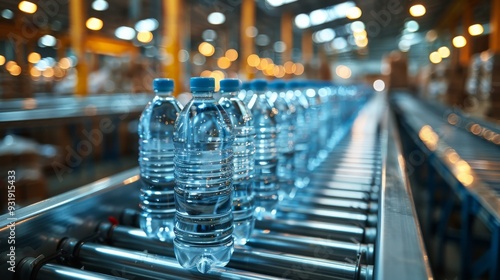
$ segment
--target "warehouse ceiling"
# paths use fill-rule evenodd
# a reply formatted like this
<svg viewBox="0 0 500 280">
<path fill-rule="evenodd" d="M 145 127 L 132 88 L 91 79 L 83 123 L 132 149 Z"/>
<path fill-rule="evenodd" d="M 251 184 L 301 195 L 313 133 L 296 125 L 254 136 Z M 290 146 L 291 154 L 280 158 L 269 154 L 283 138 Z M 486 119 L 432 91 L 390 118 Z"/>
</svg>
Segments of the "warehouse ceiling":
<svg viewBox="0 0 500 280">
<path fill-rule="evenodd" d="M 404 34 L 407 21 L 413 20 L 418 23 L 418 30 L 409 35 L 411 44 L 419 44 L 425 42 L 424 37 L 427 31 L 436 28 L 441 31 L 461 32 L 450 28 L 460 26 L 462 11 L 466 4 L 473 9 L 473 21 L 484 24 L 489 21 L 489 0 L 427 0 L 417 1 L 395 0 L 358 0 L 351 2 L 362 10 L 360 19 L 352 20 L 342 17 L 302 29 L 294 25 L 294 60 L 300 60 L 301 37 L 304 30 L 309 29 L 314 32 L 332 28 L 335 32 L 335 38 L 344 37 L 348 47 L 336 49 L 342 40 L 337 40 L 334 46 L 334 39 L 315 44 L 315 50 L 325 50 L 328 55 L 342 59 L 348 59 L 364 57 L 380 60 L 383 55 L 398 48 Z M 210 37 L 213 44 L 223 49 L 232 48 L 239 49 L 239 25 L 242 0 L 191 0 L 184 2 L 183 17 L 186 21 L 184 32 L 191 34 L 185 44 L 193 50 L 197 49 L 198 44 Z M 97 11 L 92 8 L 93 1 L 85 1 L 84 18 L 93 17 L 100 18 L 103 22 L 102 30 L 88 32 L 116 39 L 115 32 L 118 27 L 123 26 L 133 27 L 140 19 L 155 18 L 161 27 L 152 32 L 155 36 L 153 42 L 142 44 L 133 39 L 134 44 L 141 47 L 159 46 L 162 22 L 162 0 L 107 0 L 108 8 L 103 11 Z M 256 18 L 256 25 L 259 42 L 257 52 L 262 56 L 275 56 L 273 43 L 280 40 L 280 16 L 287 11 L 294 16 L 301 14 L 309 15 L 316 11 L 345 3 L 345 1 L 333 0 L 256 0 L 257 7 Z M 0 13 L 7 9 L 13 12 L 12 18 L 0 17 L 0 23 L 3 27 L 2 34 L 5 40 L 12 31 L 6 30 L 10 25 L 18 26 L 23 23 L 36 24 L 41 30 L 40 35 L 52 33 L 55 37 L 67 35 L 69 23 L 68 0 L 45 0 L 35 1 L 39 7 L 35 15 L 28 15 L 20 12 L 18 6 L 20 1 L 12 0 L 2 0 L 0 4 Z M 350 47 L 349 28 L 353 21 L 362 21 L 368 36 L 368 44 L 367 48 Z M 427 10 L 424 16 L 413 19 L 408 12 L 409 7 L 417 2 L 423 4 Z M 226 18 L 225 22 L 219 25 L 212 25 L 206 19 L 211 12 L 222 12 Z M 275 7 L 269 3 L 286 3 Z M 206 33 L 207 28 L 216 32 Z"/>
</svg>

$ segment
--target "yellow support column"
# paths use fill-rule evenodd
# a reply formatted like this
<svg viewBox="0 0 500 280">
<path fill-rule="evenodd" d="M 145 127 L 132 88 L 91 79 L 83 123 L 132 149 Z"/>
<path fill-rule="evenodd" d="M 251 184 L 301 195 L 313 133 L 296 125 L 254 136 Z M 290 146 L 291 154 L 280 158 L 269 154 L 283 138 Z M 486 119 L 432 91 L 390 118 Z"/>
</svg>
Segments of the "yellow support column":
<svg viewBox="0 0 500 280">
<path fill-rule="evenodd" d="M 302 63 L 305 65 L 310 63 L 312 59 L 313 55 L 313 47 L 312 34 L 310 30 L 305 30 L 302 35 Z"/>
<path fill-rule="evenodd" d="M 254 51 L 254 41 L 253 37 L 248 36 L 247 32 L 248 28 L 255 27 L 255 0 L 243 0 L 241 8 L 241 24 L 240 28 L 241 44 L 240 46 L 241 50 L 241 61 L 240 68 L 245 70 L 244 72 L 248 80 L 253 79 L 254 77 L 254 73 L 252 67 L 247 64 L 247 59 Z"/>
<path fill-rule="evenodd" d="M 500 0 L 492 0 L 491 5 L 490 27 L 491 31 L 489 41 L 489 50 L 496 54 L 500 54 Z"/>
<path fill-rule="evenodd" d="M 84 19 L 86 15 L 85 6 L 85 0 L 73 0 L 69 1 L 70 19 L 70 38 L 71 46 L 78 61 L 78 64 L 76 65 L 77 75 L 77 80 L 75 90 L 75 94 L 81 96 L 87 95 L 88 91 L 88 87 L 87 83 L 88 79 L 88 70 L 87 63 L 85 59 L 85 43 L 86 31 L 84 25 Z"/>
<path fill-rule="evenodd" d="M 293 24 L 292 15 L 290 12 L 286 12 L 282 15 L 281 22 L 281 41 L 285 42 L 286 48 L 283 54 L 282 60 L 283 63 L 292 59 L 293 39 Z"/>
<path fill-rule="evenodd" d="M 187 34 L 183 27 L 184 20 L 183 22 L 181 15 L 183 7 L 182 8 L 183 0 L 163 0 L 163 17 L 165 21 L 163 28 L 163 42 L 164 50 L 167 55 L 167 58 L 163 60 L 163 77 L 173 79 L 175 84 L 174 95 L 178 95 L 183 89 L 183 79 L 182 75 L 183 71 L 182 66 L 178 58 L 178 55 L 182 45 L 184 38 Z"/>
</svg>

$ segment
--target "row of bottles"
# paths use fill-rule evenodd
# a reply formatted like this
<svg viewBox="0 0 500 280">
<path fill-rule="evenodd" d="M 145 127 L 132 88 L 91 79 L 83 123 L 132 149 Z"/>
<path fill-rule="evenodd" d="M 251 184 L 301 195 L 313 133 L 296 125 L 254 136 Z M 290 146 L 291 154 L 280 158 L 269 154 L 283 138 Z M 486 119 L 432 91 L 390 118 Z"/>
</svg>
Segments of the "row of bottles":
<svg viewBox="0 0 500 280">
<path fill-rule="evenodd" d="M 196 77 L 190 81 L 192 99 L 183 107 L 172 95 L 173 81 L 168 79 L 154 79 L 153 86 L 156 96 L 144 110 L 139 123 L 139 161 L 142 184 L 140 202 L 141 213 L 140 226 L 150 237 L 165 241 L 173 241 L 176 258 L 183 267 L 205 273 L 213 267 L 226 265 L 230 260 L 234 244 L 243 245 L 250 239 L 255 219 L 275 219 L 280 201 L 292 200 L 298 189 L 305 188 L 309 182 L 309 175 L 325 158 L 349 127 L 350 120 L 368 95 L 358 87 L 333 86 L 329 83 L 297 81 L 286 82 L 278 80 L 269 83 L 263 79 L 241 84 L 238 79 L 226 79 L 220 81 L 220 99 L 214 99 L 215 79 Z"/>
</svg>

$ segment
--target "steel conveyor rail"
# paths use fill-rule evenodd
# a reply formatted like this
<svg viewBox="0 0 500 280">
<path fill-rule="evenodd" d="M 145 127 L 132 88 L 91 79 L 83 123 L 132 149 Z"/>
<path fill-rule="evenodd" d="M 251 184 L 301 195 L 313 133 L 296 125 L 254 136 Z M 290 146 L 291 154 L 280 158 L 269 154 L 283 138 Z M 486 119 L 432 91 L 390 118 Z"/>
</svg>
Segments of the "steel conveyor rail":
<svg viewBox="0 0 500 280">
<path fill-rule="evenodd" d="M 400 153 L 399 140 L 390 116 L 384 113 L 387 107 L 383 94 L 370 99 L 355 118 L 351 128 L 321 165 L 310 176 L 310 186 L 298 190 L 296 198 L 280 206 L 276 220 L 257 221 L 255 230 L 247 246 L 236 247 L 230 262 L 226 267 L 216 269 L 205 275 L 182 269 L 174 258 L 172 244 L 149 239 L 137 226 L 138 168 L 125 172 L 16 211 L 16 275 L 7 273 L 5 279 L 14 279 L 14 276 L 35 279 L 63 278 L 72 272 L 78 280 L 88 276 L 102 279 L 102 274 L 124 278 L 159 279 L 273 279 L 277 278 L 308 279 L 400 279 L 401 274 L 391 273 L 390 266 L 412 279 L 431 278 L 420 236 L 412 201 L 402 163 L 398 161 Z M 1 219 L 0 239 L 9 235 L 8 220 Z M 0 275 L 7 271 L 7 265 L 4 261 L 0 266 Z M 2 244 L 2 251 L 9 249 Z"/>
<path fill-rule="evenodd" d="M 416 145 L 426 156 L 431 166 L 426 188 L 427 198 L 430 202 L 427 206 L 426 228 L 430 232 L 434 222 L 433 214 L 436 208 L 441 206 L 439 218 L 440 229 L 437 234 L 441 244 L 446 242 L 446 227 L 454 208 L 460 208 L 460 229 L 458 241 L 460 248 L 460 274 L 463 279 L 476 279 L 488 273 L 489 279 L 500 279 L 500 148 L 500 135 L 497 128 L 485 121 L 478 122 L 444 106 L 433 106 L 429 108 L 428 104 L 404 92 L 394 93 L 391 101 L 399 117 L 401 125 Z M 491 232 L 488 249 L 481 257 L 475 259 L 474 248 L 473 224 L 476 217 L 480 218 Z M 452 194 L 441 198 L 438 205 L 435 198 L 438 188 L 433 179 L 434 173 L 438 173 L 448 186 L 445 190 Z M 442 261 L 443 245 L 440 245 L 438 261 Z M 460 207 L 456 207 L 455 196 L 459 199 Z"/>
</svg>

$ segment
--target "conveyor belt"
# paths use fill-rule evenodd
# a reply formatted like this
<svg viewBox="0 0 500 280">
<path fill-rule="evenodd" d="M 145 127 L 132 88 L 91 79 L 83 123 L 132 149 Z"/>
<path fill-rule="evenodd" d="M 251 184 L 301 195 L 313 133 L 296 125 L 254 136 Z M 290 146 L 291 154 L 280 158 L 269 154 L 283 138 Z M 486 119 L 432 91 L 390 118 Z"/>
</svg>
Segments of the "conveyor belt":
<svg viewBox="0 0 500 280">
<path fill-rule="evenodd" d="M 438 106 L 432 106 L 404 93 L 393 94 L 392 102 L 400 118 L 402 125 L 410 137 L 420 149 L 425 153 L 432 168 L 428 169 L 428 181 L 425 191 L 428 202 L 427 208 L 426 229 L 430 236 L 435 223 L 433 215 L 438 212 L 438 229 L 436 233 L 439 243 L 437 262 L 443 262 L 444 243 L 448 240 L 447 226 L 454 209 L 460 209 L 460 229 L 458 241 L 460 248 L 460 258 L 459 271 L 461 279 L 478 279 L 488 273 L 489 279 L 500 279 L 500 148 L 500 134 L 495 126 L 484 121 L 478 121 L 468 117 L 454 109 L 439 109 L 446 107 Z M 477 216 L 489 230 L 491 234 L 488 246 L 484 252 L 473 254 L 478 247 L 473 234 L 473 224 Z M 444 189 L 446 195 L 441 195 L 439 199 L 440 203 L 436 203 L 438 188 L 433 179 L 436 171 L 449 187 L 440 186 L 439 189 Z M 459 198 L 458 208 L 455 197 Z M 439 211 L 434 210 L 439 207 Z"/>
<path fill-rule="evenodd" d="M 173 256 L 172 244 L 149 239 L 137 227 L 138 169 L 134 169 L 16 211 L 16 269 L 20 279 L 54 279 L 55 275 L 63 280 L 66 274 L 82 279 L 94 274 L 97 279 L 103 274 L 125 278 L 156 279 L 268 279 L 281 278 L 304 279 L 400 279 L 401 275 L 408 275 L 407 279 L 421 279 L 431 277 L 402 163 L 398 160 L 401 156 L 397 131 L 386 109 L 385 98 L 381 95 L 373 98 L 359 113 L 347 134 L 312 175 L 309 187 L 299 190 L 294 200 L 281 205 L 276 219 L 257 222 L 250 242 L 245 247 L 237 247 L 227 267 L 216 269 L 205 275 L 182 269 Z M 9 235 L 8 218 L 5 214 L 1 219 L 0 237 L 3 241 Z M 0 266 L 2 276 L 9 266 L 4 261 Z M 5 279 L 14 279 L 12 274 L 7 274 Z M 2 243 L 2 251 L 9 249 Z M 82 271 L 74 270 L 84 267 Z"/>
</svg>

